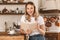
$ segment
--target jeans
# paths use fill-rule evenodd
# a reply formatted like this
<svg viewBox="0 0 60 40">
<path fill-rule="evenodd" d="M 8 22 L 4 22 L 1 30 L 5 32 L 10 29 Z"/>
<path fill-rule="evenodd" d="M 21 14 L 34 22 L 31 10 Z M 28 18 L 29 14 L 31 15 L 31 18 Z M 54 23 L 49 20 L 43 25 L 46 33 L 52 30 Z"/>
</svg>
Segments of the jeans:
<svg viewBox="0 0 60 40">
<path fill-rule="evenodd" d="M 37 34 L 39 35 L 34 35 L 29 37 L 29 40 L 45 40 L 45 37 L 43 35 Z"/>
</svg>

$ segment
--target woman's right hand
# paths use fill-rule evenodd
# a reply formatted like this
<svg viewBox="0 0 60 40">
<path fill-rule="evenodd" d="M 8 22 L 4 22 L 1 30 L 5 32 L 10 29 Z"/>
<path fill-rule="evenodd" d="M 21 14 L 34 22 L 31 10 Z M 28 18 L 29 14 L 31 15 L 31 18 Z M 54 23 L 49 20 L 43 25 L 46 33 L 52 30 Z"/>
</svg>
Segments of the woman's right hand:
<svg viewBox="0 0 60 40">
<path fill-rule="evenodd" d="M 26 30 L 26 34 L 31 34 L 32 32 L 32 30 L 28 29 Z"/>
<path fill-rule="evenodd" d="M 22 29 L 20 29 L 20 33 L 22 34 L 26 34 L 24 30 Z"/>
</svg>

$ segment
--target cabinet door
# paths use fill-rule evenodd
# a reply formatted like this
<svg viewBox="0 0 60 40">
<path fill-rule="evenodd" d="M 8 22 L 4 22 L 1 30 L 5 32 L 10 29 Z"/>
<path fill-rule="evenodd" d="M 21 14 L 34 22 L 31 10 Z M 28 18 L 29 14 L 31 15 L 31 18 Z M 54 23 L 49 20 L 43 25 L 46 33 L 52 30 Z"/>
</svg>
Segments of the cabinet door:
<svg viewBox="0 0 60 40">
<path fill-rule="evenodd" d="M 56 33 L 46 33 L 45 38 L 46 36 L 46 40 L 58 40 L 58 34 Z"/>
<path fill-rule="evenodd" d="M 53 37 L 47 37 L 46 40 L 59 40 L 57 38 Z"/>
<path fill-rule="evenodd" d="M 56 7 L 57 3 L 56 5 L 56 0 L 45 0 L 44 4 L 43 5 L 44 9 L 42 10 L 48 10 L 57 9 L 57 5 Z"/>
<path fill-rule="evenodd" d="M 59 10 L 60 10 L 60 0 L 56 0 L 57 5 L 56 5 Z"/>
</svg>

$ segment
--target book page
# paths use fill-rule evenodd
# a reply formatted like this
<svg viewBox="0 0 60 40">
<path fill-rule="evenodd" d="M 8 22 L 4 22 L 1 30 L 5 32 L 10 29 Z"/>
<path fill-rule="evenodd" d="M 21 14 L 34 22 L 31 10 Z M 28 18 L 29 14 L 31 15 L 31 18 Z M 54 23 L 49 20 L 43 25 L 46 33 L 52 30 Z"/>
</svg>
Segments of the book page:
<svg viewBox="0 0 60 40">
<path fill-rule="evenodd" d="M 33 30 L 32 31 L 36 29 L 37 23 L 30 23 L 32 24 L 24 23 L 22 21 L 21 25 L 21 29 L 24 29 L 22 30 L 27 31 L 27 29 Z"/>
</svg>

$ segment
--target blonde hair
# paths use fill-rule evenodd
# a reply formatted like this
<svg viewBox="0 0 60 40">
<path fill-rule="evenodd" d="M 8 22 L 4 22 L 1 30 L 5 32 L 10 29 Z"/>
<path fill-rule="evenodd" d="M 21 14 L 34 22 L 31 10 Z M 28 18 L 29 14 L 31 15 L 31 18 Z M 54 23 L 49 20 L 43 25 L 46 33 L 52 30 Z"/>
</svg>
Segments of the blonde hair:
<svg viewBox="0 0 60 40">
<path fill-rule="evenodd" d="M 27 12 L 27 5 L 29 5 L 29 4 L 34 6 L 33 18 L 34 16 L 36 21 L 37 19 L 37 18 L 39 15 L 40 14 L 36 12 L 36 8 L 33 2 L 28 2 L 27 4 L 26 2 L 25 11 L 26 20 L 30 21 L 31 20 L 30 16 Z"/>
</svg>

